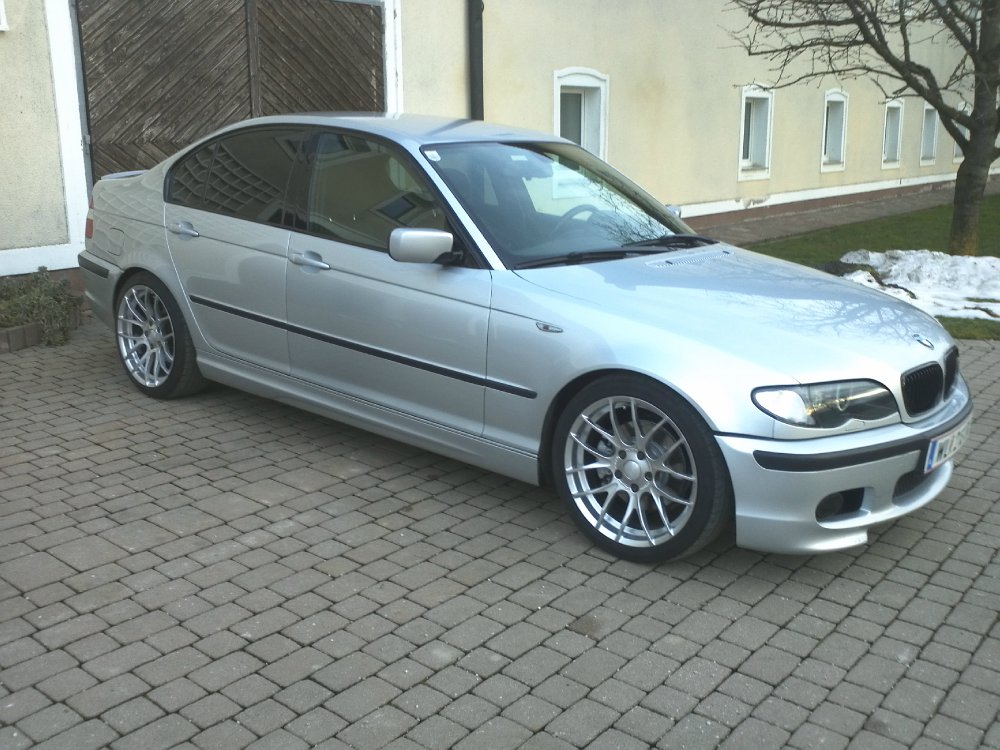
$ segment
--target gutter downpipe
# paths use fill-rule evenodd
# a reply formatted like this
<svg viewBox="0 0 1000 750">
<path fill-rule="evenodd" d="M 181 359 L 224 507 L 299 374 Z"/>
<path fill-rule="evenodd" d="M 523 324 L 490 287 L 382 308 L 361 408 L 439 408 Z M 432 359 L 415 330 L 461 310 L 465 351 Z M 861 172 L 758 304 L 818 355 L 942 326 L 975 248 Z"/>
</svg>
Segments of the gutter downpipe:
<svg viewBox="0 0 1000 750">
<path fill-rule="evenodd" d="M 477 120 L 484 120 L 484 81 L 483 22 L 484 0 L 468 0 L 468 44 L 469 66 L 469 94 L 470 118 Z"/>
</svg>

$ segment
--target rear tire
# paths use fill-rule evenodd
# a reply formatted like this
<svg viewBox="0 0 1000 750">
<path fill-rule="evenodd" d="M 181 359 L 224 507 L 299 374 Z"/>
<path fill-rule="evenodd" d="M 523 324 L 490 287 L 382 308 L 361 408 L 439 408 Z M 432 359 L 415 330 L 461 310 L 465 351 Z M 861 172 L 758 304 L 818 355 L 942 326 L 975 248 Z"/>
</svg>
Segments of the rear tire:
<svg viewBox="0 0 1000 750">
<path fill-rule="evenodd" d="M 128 278 L 116 301 L 116 339 L 119 356 L 126 372 L 139 390 L 153 398 L 168 399 L 193 394 L 202 389 L 206 383 L 197 366 L 194 347 L 184 319 L 175 300 L 160 280 L 148 273 L 142 272 Z"/>
<path fill-rule="evenodd" d="M 552 473 L 558 492 L 581 528 L 599 546 L 617 556 L 641 562 L 657 562 L 691 555 L 717 537 L 732 517 L 733 499 L 728 470 L 714 437 L 700 415 L 680 397 L 655 382 L 637 376 L 623 375 L 603 378 L 587 386 L 570 401 L 556 424 L 552 449 Z"/>
</svg>

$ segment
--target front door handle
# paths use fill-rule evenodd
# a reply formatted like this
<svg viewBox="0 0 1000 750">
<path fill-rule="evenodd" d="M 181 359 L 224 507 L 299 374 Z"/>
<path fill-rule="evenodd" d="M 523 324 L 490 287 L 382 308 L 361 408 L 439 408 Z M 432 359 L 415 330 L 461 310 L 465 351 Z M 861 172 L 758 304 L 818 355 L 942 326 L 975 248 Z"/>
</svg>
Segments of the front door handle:
<svg viewBox="0 0 1000 750">
<path fill-rule="evenodd" d="M 190 237 L 199 237 L 200 233 L 196 230 L 190 222 L 186 221 L 174 222 L 168 226 L 169 231 L 175 234 Z"/>
<path fill-rule="evenodd" d="M 307 252 L 305 253 L 293 253 L 291 257 L 291 262 L 297 265 L 303 266 L 307 270 L 319 271 L 320 270 L 330 270 L 331 266 L 323 261 L 315 252 Z"/>
</svg>

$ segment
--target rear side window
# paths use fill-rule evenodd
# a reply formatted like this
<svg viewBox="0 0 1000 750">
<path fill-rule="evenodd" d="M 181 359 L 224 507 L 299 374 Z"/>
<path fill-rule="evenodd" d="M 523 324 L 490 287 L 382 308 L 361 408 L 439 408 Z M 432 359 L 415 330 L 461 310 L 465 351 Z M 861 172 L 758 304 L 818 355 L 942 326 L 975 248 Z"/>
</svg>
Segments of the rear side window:
<svg viewBox="0 0 1000 750">
<path fill-rule="evenodd" d="M 255 222 L 281 225 L 285 224 L 285 196 L 290 174 L 303 140 L 301 131 L 285 129 L 255 129 L 231 134 L 198 149 L 183 158 L 172 168 L 168 183 L 166 198 L 168 202 L 228 215 Z"/>
<path fill-rule="evenodd" d="M 423 175 L 393 151 L 380 143 L 356 136 L 325 132 L 318 135 L 312 159 L 305 228 L 310 233 L 381 250 L 387 250 L 390 232 L 397 227 L 448 228 L 444 210 L 428 185 Z"/>
</svg>

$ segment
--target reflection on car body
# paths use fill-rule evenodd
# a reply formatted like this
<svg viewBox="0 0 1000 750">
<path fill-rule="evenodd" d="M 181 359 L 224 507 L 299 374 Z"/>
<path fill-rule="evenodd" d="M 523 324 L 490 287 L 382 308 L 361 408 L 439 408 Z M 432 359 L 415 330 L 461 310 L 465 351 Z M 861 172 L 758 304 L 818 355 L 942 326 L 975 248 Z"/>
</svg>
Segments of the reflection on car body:
<svg viewBox="0 0 1000 750">
<path fill-rule="evenodd" d="M 114 330 L 121 360 L 134 385 L 152 397 L 169 398 L 196 392 L 209 379 L 268 396 L 523 480 L 553 485 L 577 523 L 596 543 L 623 557 L 651 562 L 691 554 L 733 521 L 739 545 L 776 552 L 811 553 L 863 544 L 870 528 L 926 505 L 944 488 L 968 428 L 971 404 L 954 343 L 933 319 L 904 303 L 838 279 L 697 236 L 671 211 L 600 160 L 573 144 L 545 134 L 467 121 L 410 116 L 303 115 L 262 118 L 223 128 L 146 172 L 105 177 L 95 187 L 85 252 L 79 257 L 93 311 Z"/>
</svg>

